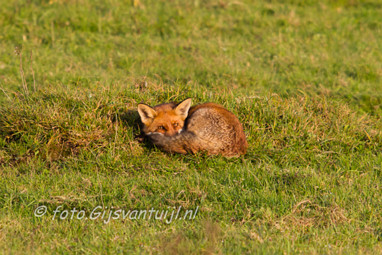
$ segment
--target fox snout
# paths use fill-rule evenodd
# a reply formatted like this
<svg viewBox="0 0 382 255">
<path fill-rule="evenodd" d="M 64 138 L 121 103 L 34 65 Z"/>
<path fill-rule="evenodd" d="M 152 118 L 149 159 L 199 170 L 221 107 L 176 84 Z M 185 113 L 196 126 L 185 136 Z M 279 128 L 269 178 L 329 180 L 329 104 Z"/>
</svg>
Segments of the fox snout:
<svg viewBox="0 0 382 255">
<path fill-rule="evenodd" d="M 156 131 L 154 132 L 149 132 L 145 134 L 148 135 L 152 135 L 167 136 L 173 136 L 178 134 L 182 131 L 181 130 L 177 131 L 178 130 L 167 130 L 163 132 Z"/>
</svg>

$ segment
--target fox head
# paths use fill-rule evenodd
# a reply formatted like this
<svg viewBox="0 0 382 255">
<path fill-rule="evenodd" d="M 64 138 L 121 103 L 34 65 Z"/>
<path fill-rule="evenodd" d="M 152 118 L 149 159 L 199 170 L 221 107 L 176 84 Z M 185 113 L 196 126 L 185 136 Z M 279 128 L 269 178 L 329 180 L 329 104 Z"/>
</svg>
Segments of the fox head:
<svg viewBox="0 0 382 255">
<path fill-rule="evenodd" d="M 185 100 L 178 104 L 172 103 L 167 103 L 151 107 L 145 104 L 138 104 L 138 112 L 140 116 L 141 120 L 143 124 L 143 132 L 146 134 L 160 134 L 170 136 L 177 134 L 181 132 L 188 114 L 192 101 L 190 98 Z"/>
</svg>

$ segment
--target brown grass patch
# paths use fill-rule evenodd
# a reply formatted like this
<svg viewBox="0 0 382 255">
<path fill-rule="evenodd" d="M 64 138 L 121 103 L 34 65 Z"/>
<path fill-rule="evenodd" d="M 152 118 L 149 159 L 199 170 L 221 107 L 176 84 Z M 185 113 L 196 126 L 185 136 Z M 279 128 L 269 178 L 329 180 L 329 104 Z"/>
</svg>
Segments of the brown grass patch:
<svg viewBox="0 0 382 255">
<path fill-rule="evenodd" d="M 336 205 L 334 205 L 327 207 L 323 207 L 309 200 L 303 200 L 294 206 L 291 213 L 281 218 L 278 224 L 281 228 L 294 229 L 296 228 L 305 230 L 311 227 L 327 227 L 344 223 L 348 223 L 349 219 L 345 216 L 346 214 L 345 210 Z"/>
</svg>

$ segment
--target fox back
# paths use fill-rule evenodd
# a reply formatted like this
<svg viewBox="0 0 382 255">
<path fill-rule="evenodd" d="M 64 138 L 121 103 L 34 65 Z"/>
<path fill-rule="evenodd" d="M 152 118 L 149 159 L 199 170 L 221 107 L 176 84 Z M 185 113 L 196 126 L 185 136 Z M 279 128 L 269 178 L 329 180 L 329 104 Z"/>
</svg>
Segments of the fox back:
<svg viewBox="0 0 382 255">
<path fill-rule="evenodd" d="M 210 155 L 215 155 L 219 154 L 228 157 L 238 156 L 246 153 L 247 143 L 243 129 L 240 122 L 235 115 L 220 105 L 213 103 L 206 103 L 189 108 L 191 105 L 191 99 L 188 99 L 178 104 L 171 103 L 158 105 L 152 108 L 144 104 L 138 104 L 138 111 L 144 126 L 143 131 L 155 145 L 167 152 L 188 153 L 193 153 L 204 152 Z"/>
</svg>

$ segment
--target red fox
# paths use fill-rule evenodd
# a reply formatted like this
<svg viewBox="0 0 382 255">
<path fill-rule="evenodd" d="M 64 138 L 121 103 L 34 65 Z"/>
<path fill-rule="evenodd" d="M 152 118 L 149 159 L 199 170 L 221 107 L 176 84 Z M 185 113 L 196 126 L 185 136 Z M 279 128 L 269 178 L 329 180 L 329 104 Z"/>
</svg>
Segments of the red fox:
<svg viewBox="0 0 382 255">
<path fill-rule="evenodd" d="M 213 103 L 206 103 L 191 107 L 192 100 L 189 98 L 178 104 L 172 103 L 161 104 L 154 107 L 143 104 L 138 104 L 138 110 L 143 126 L 143 133 L 158 147 L 165 151 L 185 154 L 190 153 L 205 152 L 209 155 L 215 155 L 219 154 L 228 157 L 234 157 L 246 153 L 247 145 L 246 138 L 241 123 L 235 115 L 220 105 Z"/>
</svg>

